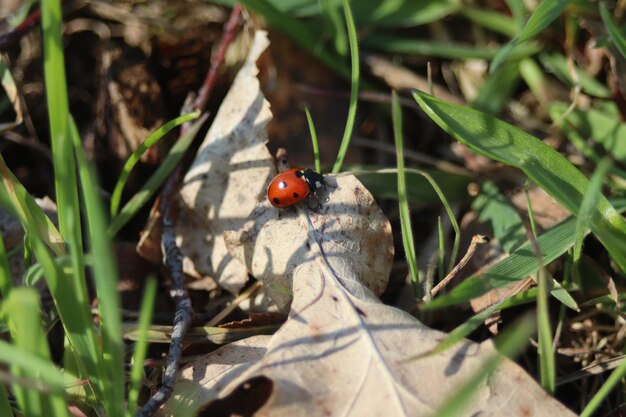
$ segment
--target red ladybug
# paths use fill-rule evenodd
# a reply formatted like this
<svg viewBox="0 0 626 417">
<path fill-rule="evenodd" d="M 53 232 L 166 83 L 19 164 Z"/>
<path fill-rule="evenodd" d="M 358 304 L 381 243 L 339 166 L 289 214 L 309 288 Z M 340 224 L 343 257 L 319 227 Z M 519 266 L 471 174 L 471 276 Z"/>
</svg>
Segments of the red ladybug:
<svg viewBox="0 0 626 417">
<path fill-rule="evenodd" d="M 272 180 L 267 189 L 267 195 L 268 199 L 272 205 L 278 208 L 282 208 L 290 206 L 308 197 L 311 193 L 315 193 L 320 188 L 326 185 L 322 175 L 310 169 L 295 168 L 291 168 L 280 173 Z"/>
</svg>

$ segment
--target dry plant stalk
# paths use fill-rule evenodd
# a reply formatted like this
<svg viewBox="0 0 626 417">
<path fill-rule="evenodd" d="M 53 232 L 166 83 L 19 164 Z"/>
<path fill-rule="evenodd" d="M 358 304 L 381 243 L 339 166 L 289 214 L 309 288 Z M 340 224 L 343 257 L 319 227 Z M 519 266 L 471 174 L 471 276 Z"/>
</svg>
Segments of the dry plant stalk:
<svg viewBox="0 0 626 417">
<path fill-rule="evenodd" d="M 456 266 L 452 269 L 448 275 L 431 290 L 431 296 L 434 296 L 446 286 L 470 260 L 474 254 L 478 244 L 487 243 L 488 239 L 486 236 L 480 235 L 473 236 L 469 247 L 466 253 Z M 427 297 L 425 295 L 424 299 Z"/>
</svg>

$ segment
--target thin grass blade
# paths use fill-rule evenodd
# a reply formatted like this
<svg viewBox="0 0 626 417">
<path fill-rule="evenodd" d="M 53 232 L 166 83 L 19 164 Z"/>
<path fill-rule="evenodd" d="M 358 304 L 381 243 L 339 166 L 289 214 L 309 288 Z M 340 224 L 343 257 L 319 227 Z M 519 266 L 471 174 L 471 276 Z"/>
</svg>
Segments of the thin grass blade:
<svg viewBox="0 0 626 417">
<path fill-rule="evenodd" d="M 67 251 L 63 240 L 59 232 L 46 214 L 30 195 L 14 175 L 10 171 L 1 155 L 0 156 L 0 177 L 3 179 L 0 182 L 0 202 L 8 211 L 17 216 L 21 223 L 32 223 L 32 230 L 35 230 L 41 240 L 58 256 L 66 255 Z"/>
<path fill-rule="evenodd" d="M 312 143 L 313 150 L 314 154 L 315 168 L 316 172 L 321 172 L 321 164 L 319 152 L 319 147 L 317 135 L 315 127 L 309 109 L 305 106 L 305 111 Z"/>
<path fill-rule="evenodd" d="M 112 217 L 118 214 L 120 201 L 122 196 L 122 192 L 132 169 L 141 158 L 143 154 L 174 128 L 199 117 L 201 112 L 197 111 L 180 116 L 166 123 L 146 138 L 135 150 L 126 161 L 111 196 L 110 212 Z"/>
<path fill-rule="evenodd" d="M 22 288 L 16 288 L 10 292 L 9 296 L 4 300 L 0 309 L 0 314 L 9 327 L 14 344 L 21 352 L 33 354 L 52 365 L 50 352 L 46 336 L 42 327 L 39 313 L 41 309 L 36 291 L 32 289 Z M 70 417 L 67 405 L 67 397 L 65 392 L 53 394 L 44 393 L 36 389 L 18 386 L 14 384 L 14 390 L 19 404 L 27 416 L 41 416 L 50 413 L 56 417 Z M 50 385 L 56 382 L 56 378 L 48 380 L 37 370 L 30 368 L 24 368 L 18 365 L 12 365 L 11 370 L 15 375 L 25 377 L 36 381 L 40 379 L 45 384 Z"/>
<path fill-rule="evenodd" d="M 340 170 L 347 152 L 355 122 L 357 104 L 359 88 L 360 70 L 359 56 L 357 40 L 356 28 L 348 0 L 342 0 L 342 3 L 347 27 L 351 60 L 351 92 L 348 113 L 346 120 L 346 124 L 336 161 L 332 169 L 332 173 L 338 173 Z"/>
<path fill-rule="evenodd" d="M 152 319 L 152 315 L 156 296 L 157 284 L 155 278 L 151 278 L 147 281 L 144 293 L 143 300 L 140 311 L 137 331 L 138 339 L 135 344 L 134 348 L 133 361 L 130 376 L 130 385 L 128 397 L 128 409 L 127 416 L 132 417 L 135 413 L 137 409 L 137 402 L 142 379 L 144 371 L 144 361 L 146 357 L 148 345 L 148 332 Z"/>
<path fill-rule="evenodd" d="M 102 402 L 109 416 L 122 416 L 124 412 L 124 385 L 123 346 L 120 311 L 120 302 L 117 287 L 118 278 L 116 265 L 109 239 L 106 238 L 106 219 L 103 205 L 100 200 L 95 173 L 88 164 L 75 123 L 70 119 L 70 132 L 79 169 L 82 201 L 86 217 L 86 231 L 91 252 L 98 255 L 92 257 L 93 263 L 92 268 L 98 299 L 98 305 L 100 320 L 100 331 L 102 339 L 102 356 L 98 359 L 99 374 L 103 381 Z"/>
<path fill-rule="evenodd" d="M 414 291 L 416 299 L 420 299 L 419 288 L 419 281 L 417 260 L 411 223 L 406 188 L 406 182 L 403 151 L 402 114 L 397 94 L 394 90 L 392 93 L 392 117 L 397 160 L 398 197 L 402 238 L 405 254 L 409 268 Z"/>
<path fill-rule="evenodd" d="M 554 21 L 562 12 L 571 0 L 543 0 L 533 12 L 521 32 L 504 47 L 501 50 L 494 59 L 491 65 L 490 72 L 495 71 L 508 57 L 514 47 L 534 37 L 542 31 Z"/>
<path fill-rule="evenodd" d="M 206 120 L 207 116 L 205 115 L 198 119 L 176 143 L 172 148 L 157 170 L 141 189 L 126 204 L 121 210 L 119 214 L 112 220 L 107 232 L 107 236 L 112 237 L 142 208 L 156 192 L 175 168 L 189 146 L 192 142 L 202 125 Z"/>
<path fill-rule="evenodd" d="M 606 6 L 606 2 L 601 2 L 599 6 L 600 14 L 606 28 L 612 41 L 615 45 L 624 58 L 626 58 L 626 38 L 623 33 L 612 18 L 611 14 Z"/>
</svg>

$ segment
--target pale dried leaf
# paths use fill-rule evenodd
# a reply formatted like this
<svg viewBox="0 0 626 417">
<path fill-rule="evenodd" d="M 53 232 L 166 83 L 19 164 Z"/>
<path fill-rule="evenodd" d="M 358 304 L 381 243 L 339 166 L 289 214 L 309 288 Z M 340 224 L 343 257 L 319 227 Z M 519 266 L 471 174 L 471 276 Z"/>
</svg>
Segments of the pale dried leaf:
<svg viewBox="0 0 626 417">
<path fill-rule="evenodd" d="M 266 126 L 271 118 L 270 107 L 260 90 L 256 61 L 269 44 L 266 32 L 258 31 L 247 59 L 233 83 L 217 114 L 207 135 L 197 154 L 196 158 L 185 177 L 181 192 L 182 208 L 177 229 L 177 241 L 185 258 L 185 272 L 192 276 L 212 276 L 226 290 L 236 293 L 247 281 L 247 271 L 244 265 L 232 258 L 226 249 L 223 237 L 224 230 L 235 230 L 240 228 L 258 202 L 264 198 L 267 183 L 276 172 L 272 158 L 266 147 L 267 139 Z"/>
<path fill-rule="evenodd" d="M 465 101 L 445 88 L 428 80 L 428 78 L 419 75 L 409 69 L 398 64 L 390 61 L 383 57 L 378 55 L 366 55 L 364 59 L 372 74 L 384 80 L 387 85 L 396 90 L 403 90 L 416 89 L 424 91 L 431 91 L 437 97 L 456 104 L 465 105 Z"/>
<path fill-rule="evenodd" d="M 294 301 L 290 318 L 271 340 L 263 358 L 255 363 L 247 363 L 230 372 L 224 371 L 217 379 L 215 374 L 223 370 L 218 364 L 225 363 L 214 353 L 186 369 L 176 387 L 176 397 L 169 402 L 167 410 L 162 416 L 179 416 L 179 410 L 197 410 L 203 406 L 197 393 L 205 389 L 204 398 L 212 400 L 216 395 L 227 404 L 248 402 L 257 396 L 254 390 L 241 389 L 262 378 L 272 382 L 272 392 L 255 416 L 378 416 L 382 415 L 405 416 L 429 415 L 451 395 L 459 385 L 477 371 L 494 352 L 490 344 L 479 345 L 466 341 L 441 354 L 419 360 L 407 359 L 434 348 L 445 335 L 428 328 L 403 311 L 381 304 L 365 289 L 361 287 L 360 298 L 350 294 L 325 264 L 320 255 L 301 265 L 294 271 Z M 505 360 L 497 372 L 479 388 L 473 403 L 465 408 L 464 416 L 544 416 L 574 416 L 566 408 L 546 394 L 532 378 L 511 361 Z M 230 380 L 223 390 L 222 377 Z M 195 380 L 203 387 L 193 386 Z"/>
<path fill-rule="evenodd" d="M 493 359 L 494 350 L 489 344 L 478 345 L 467 340 L 440 354 L 417 360 L 410 359 L 435 347 L 446 335 L 428 328 L 401 310 L 382 304 L 368 288 L 377 289 L 373 275 L 384 280 L 389 272 L 392 249 L 389 225 L 370 195 L 353 176 L 326 177 L 329 185 L 320 197 L 322 204 L 321 208 L 307 208 L 306 204 L 293 209 L 277 210 L 264 201 L 257 207 L 242 231 L 227 233 L 226 240 L 235 256 L 244 260 L 253 273 L 272 289 L 272 284 L 292 288 L 293 300 L 289 319 L 271 339 L 262 358 L 216 376 L 220 369 L 205 365 L 222 363 L 214 352 L 185 370 L 163 416 L 178 416 L 181 409 L 192 415 L 195 410 L 204 409 L 207 416 L 232 412 L 232 404 L 254 404 L 254 416 L 418 416 L 430 414 L 453 394 L 458 387 L 484 365 L 484 361 Z M 464 410 L 467 416 L 538 415 L 573 416 L 565 407 L 547 395 L 537 383 L 513 362 L 505 360 L 498 371 L 479 388 L 473 403 Z M 205 389 L 204 398 L 211 401 L 203 405 L 197 393 Z"/>
<path fill-rule="evenodd" d="M 335 271 L 355 277 L 359 284 L 359 290 L 363 284 L 376 294 L 380 294 L 386 288 L 393 258 L 393 244 L 390 224 L 367 189 L 352 174 L 336 177 L 326 176 L 327 186 L 319 195 L 321 205 L 306 212 L 321 241 L 323 250 Z M 252 275 L 263 281 L 266 292 L 283 309 L 289 306 L 291 299 L 291 279 L 294 269 L 312 256 L 311 247 L 307 237 L 307 223 L 294 209 L 276 210 L 267 201 L 263 201 L 252 213 L 248 222 L 240 230 L 225 232 L 225 239 L 231 253 L 245 264 Z"/>
</svg>

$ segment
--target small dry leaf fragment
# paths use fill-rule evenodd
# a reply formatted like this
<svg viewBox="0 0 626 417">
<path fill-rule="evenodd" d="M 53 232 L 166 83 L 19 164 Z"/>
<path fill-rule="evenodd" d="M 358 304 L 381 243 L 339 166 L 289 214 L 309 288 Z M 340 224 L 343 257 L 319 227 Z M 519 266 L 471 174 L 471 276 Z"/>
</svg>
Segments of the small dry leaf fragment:
<svg viewBox="0 0 626 417">
<path fill-rule="evenodd" d="M 336 177 L 326 176 L 327 186 L 318 196 L 320 205 L 306 210 L 314 229 L 319 236 L 325 254 L 336 271 L 348 271 L 375 294 L 381 294 L 387 285 L 394 253 L 391 226 L 367 189 L 351 174 Z M 291 278 L 295 268 L 310 259 L 312 253 L 308 238 L 308 225 L 293 207 L 285 209 L 275 209 L 265 199 L 252 213 L 248 222 L 239 230 L 225 232 L 225 240 L 231 254 L 245 264 L 252 275 L 263 281 L 266 292 L 282 309 L 287 309 L 291 300 Z M 315 198 L 301 204 L 316 206 Z"/>
<path fill-rule="evenodd" d="M 269 44 L 266 32 L 257 31 L 248 58 L 233 83 L 191 167 L 185 177 L 183 186 L 180 193 L 182 204 L 177 231 L 177 240 L 185 259 L 184 266 L 185 272 L 192 276 L 212 276 L 225 290 L 235 293 L 243 286 L 247 279 L 247 271 L 244 265 L 233 259 L 225 248 L 223 231 L 240 228 L 256 205 L 263 197 L 266 185 L 275 172 L 273 160 L 266 147 L 267 139 L 266 126 L 271 118 L 270 107 L 260 90 L 256 61 Z"/>
</svg>

